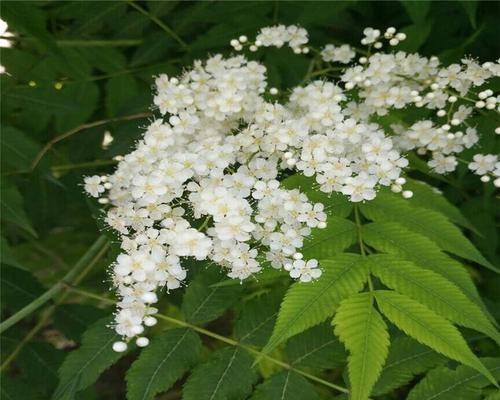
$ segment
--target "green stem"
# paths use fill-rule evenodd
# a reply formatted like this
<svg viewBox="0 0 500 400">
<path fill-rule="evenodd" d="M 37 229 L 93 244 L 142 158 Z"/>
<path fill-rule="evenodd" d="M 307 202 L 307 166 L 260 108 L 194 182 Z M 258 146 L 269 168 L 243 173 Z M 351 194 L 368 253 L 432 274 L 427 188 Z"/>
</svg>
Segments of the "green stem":
<svg viewBox="0 0 500 400">
<path fill-rule="evenodd" d="M 186 43 L 169 27 L 158 18 L 147 11 L 132 1 L 127 1 L 128 4 L 144 15 L 150 19 L 162 29 L 171 37 L 175 40 L 186 50 L 188 47 L 187 43 Z"/>
<path fill-rule="evenodd" d="M 0 324 L 0 333 L 1 333 L 8 329 L 24 318 L 29 315 L 55 296 L 68 284 L 75 282 L 88 265 L 91 260 L 98 254 L 107 243 L 107 238 L 102 234 L 97 240 L 87 251 L 64 277 L 43 294 L 24 307 L 16 313 Z"/>
<path fill-rule="evenodd" d="M 361 254 L 364 258 L 367 255 L 368 249 L 366 249 L 363 241 L 362 232 L 362 226 L 361 219 L 359 211 L 359 207 L 356 203 L 354 206 L 354 211 L 355 221 L 357 228 L 358 236 L 358 240 Z M 370 292 L 373 292 L 374 288 L 370 275 L 368 275 L 368 284 Z"/>
<path fill-rule="evenodd" d="M 72 40 L 63 39 L 59 40 L 56 40 L 56 44 L 60 47 L 121 47 L 136 46 L 141 44 L 144 42 L 140 39 L 127 39 L 105 40 Z"/>
<path fill-rule="evenodd" d="M 163 314 L 155 314 L 156 318 L 161 319 L 175 325 L 191 329 L 201 334 L 230 345 L 240 347 L 248 352 L 263 358 L 283 368 L 301 375 L 311 380 L 341 392 L 344 393 L 350 393 L 347 388 L 334 384 L 296 368 L 289 364 L 263 353 L 258 350 L 243 344 L 235 340 L 208 330 L 204 328 L 189 323 Z M 110 304 L 114 304 L 114 301 L 105 297 L 81 289 L 75 288 L 71 286 L 67 286 L 67 290 L 81 295 L 90 298 Z"/>
<path fill-rule="evenodd" d="M 52 172 L 55 173 L 76 169 L 92 168 L 96 167 L 114 165 L 118 162 L 114 160 L 95 160 L 93 161 L 74 164 L 70 164 L 56 165 L 51 167 Z"/>
</svg>

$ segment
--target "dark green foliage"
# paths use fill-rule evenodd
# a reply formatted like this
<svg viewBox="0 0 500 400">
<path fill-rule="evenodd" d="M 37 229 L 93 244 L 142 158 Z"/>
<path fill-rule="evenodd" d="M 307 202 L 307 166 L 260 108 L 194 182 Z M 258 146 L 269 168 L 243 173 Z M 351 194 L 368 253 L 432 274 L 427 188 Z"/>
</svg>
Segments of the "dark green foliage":
<svg viewBox="0 0 500 400">
<path fill-rule="evenodd" d="M 498 393 L 491 382 L 492 376 L 498 380 L 498 322 L 500 306 L 498 195 L 491 186 L 467 175 L 465 167 L 450 176 L 437 176 L 410 154 L 411 167 L 405 188 L 415 193 L 409 201 L 382 190 L 375 201 L 353 206 L 342 194 L 326 195 L 318 191 L 314 179 L 298 175 L 278 177 L 287 189 L 300 188 L 313 201 L 323 203 L 329 217 L 327 230 L 315 229 L 304 245 L 304 256 L 319 258 L 323 278 L 311 284 L 290 283 L 287 273 L 266 268 L 263 273 L 242 283 L 227 279 L 219 266 L 198 263 L 188 266 L 188 286 L 165 296 L 159 304 L 160 313 L 170 316 L 148 331 L 152 344 L 139 352 L 131 342 L 128 354 L 114 353 L 110 345 L 119 338 L 107 325 L 109 278 L 105 270 L 117 255 L 116 237 L 107 230 L 113 248 L 93 264 L 77 287 L 101 296 L 93 299 L 68 289 L 2 335 L 2 369 L 0 396 L 8 400 L 67 399 L 100 400 L 161 398 L 195 400 L 284 400 L 349 399 L 334 386 L 349 388 L 354 398 L 369 398 L 423 400 L 499 400 Z M 7 73 L 0 75 L 1 93 L 1 312 L 4 320 L 51 288 L 89 247 L 105 224 L 94 202 L 85 199 L 81 185 L 84 176 L 113 171 L 113 156 L 126 154 L 140 138 L 151 114 L 153 76 L 164 73 L 174 77 L 195 60 L 218 52 L 230 54 L 229 40 L 243 34 L 252 37 L 262 25 L 298 23 L 308 29 L 315 48 L 333 40 L 358 45 L 363 27 L 396 27 L 409 35 L 398 49 L 438 56 L 448 64 L 470 55 L 484 61 L 498 58 L 498 23 L 500 8 L 499 2 L 457 1 L 444 2 L 422 1 L 379 2 L 355 1 L 233 1 L 135 1 L 150 17 L 123 1 L 3 1 L 0 14 L 15 34 L 13 48 L 1 48 L 1 59 Z M 270 85 L 285 90 L 303 80 L 309 62 L 284 49 L 271 49 L 253 56 L 267 64 Z M 499 153 L 498 138 L 482 138 L 479 146 L 464 153 L 465 160 L 474 152 Z M 386 128 L 395 121 L 411 123 L 419 114 L 404 110 L 379 121 Z M 478 130 L 493 131 L 499 119 L 477 120 Z M 172 29 L 186 47 L 155 23 L 155 17 Z M 101 146 L 105 130 L 116 139 L 106 149 Z M 90 128 L 85 124 L 118 118 Z M 47 151 L 38 162 L 34 162 L 44 145 Z M 119 119 L 140 113 L 131 120 Z"/>
<path fill-rule="evenodd" d="M 245 351 L 235 347 L 231 348 L 227 347 L 213 353 L 209 360 L 195 368 L 185 384 L 183 390 L 183 398 L 187 400 L 208 400 L 243 399 L 250 393 L 251 389 L 257 378 L 255 371 L 251 368 L 253 360 Z"/>
<path fill-rule="evenodd" d="M 227 308 L 228 308 L 238 299 L 238 295 L 242 289 L 240 285 L 232 286 L 210 286 L 224 278 L 219 268 L 215 266 L 209 269 L 199 272 L 195 279 L 191 282 L 186 290 L 183 300 L 182 309 L 184 315 L 187 321 L 198 324 L 209 322 L 221 316 Z"/>
<path fill-rule="evenodd" d="M 133 364 L 127 373 L 127 398 L 131 400 L 138 400 L 154 399 L 156 393 L 168 390 L 175 382 L 178 379 L 198 361 L 201 344 L 199 337 L 193 332 L 187 329 L 171 329 L 157 336 L 150 345 L 142 352 L 140 356 Z"/>
<path fill-rule="evenodd" d="M 316 400 L 320 398 L 315 391 L 314 386 L 309 383 L 306 379 L 299 375 L 290 371 L 279 373 L 273 376 L 257 387 L 250 400 L 272 400 L 276 399 L 289 400 L 303 400 L 301 399 Z"/>
</svg>

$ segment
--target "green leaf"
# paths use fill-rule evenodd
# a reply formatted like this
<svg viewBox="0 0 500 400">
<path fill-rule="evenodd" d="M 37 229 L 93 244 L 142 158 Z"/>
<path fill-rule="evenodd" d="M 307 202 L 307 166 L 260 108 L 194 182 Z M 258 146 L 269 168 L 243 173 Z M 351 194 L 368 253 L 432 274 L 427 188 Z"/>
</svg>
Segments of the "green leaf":
<svg viewBox="0 0 500 400">
<path fill-rule="evenodd" d="M 350 297 L 342 301 L 332 322 L 335 333 L 345 345 L 349 352 L 348 366 L 351 400 L 367 400 L 373 387 L 379 376 L 388 354 L 389 348 L 389 335 L 386 325 L 381 316 L 374 307 L 373 293 L 365 292 Z"/>
<path fill-rule="evenodd" d="M 27 343 L 15 362 L 22 372 L 23 379 L 40 392 L 44 393 L 48 397 L 53 391 L 58 382 L 58 369 L 64 358 L 64 352 L 55 348 L 51 345 L 47 343 L 35 342 Z"/>
<path fill-rule="evenodd" d="M 484 258 L 481 254 L 463 234 L 457 227 L 450 222 L 441 214 L 432 210 L 413 206 L 404 199 L 399 196 L 381 191 L 373 201 L 367 202 L 361 205 L 361 209 L 364 215 L 368 218 L 375 221 L 390 221 L 399 223 L 411 230 L 415 232 L 423 235 L 434 241 L 438 246 L 444 250 L 461 257 L 478 263 L 496 272 L 500 271 Z"/>
<path fill-rule="evenodd" d="M 245 399 L 250 392 L 253 385 L 257 379 L 257 374 L 253 371 L 252 366 L 253 359 L 243 350 L 236 347 L 226 347 L 215 352 L 207 362 L 196 367 L 191 375 L 186 382 L 183 389 L 183 400 L 214 400 Z"/>
<path fill-rule="evenodd" d="M 437 368 L 432 371 L 414 387 L 408 395 L 407 400 L 473 400 L 482 398 L 480 389 L 489 385 L 491 383 L 481 374 L 471 368 L 463 366 L 459 366 L 454 370 L 444 367 Z M 495 377 L 500 380 L 500 358 L 483 358 L 481 360 L 484 364 Z"/>
<path fill-rule="evenodd" d="M 304 378 L 298 374 L 290 371 L 283 371 L 272 376 L 257 387 L 250 400 L 274 400 L 278 399 L 283 400 L 319 400 L 319 397 L 315 390 L 314 386 Z"/>
<path fill-rule="evenodd" d="M 343 299 L 361 290 L 365 283 L 368 275 L 367 266 L 363 264 L 361 256 L 354 254 L 341 254 L 330 260 L 324 260 L 320 262 L 323 273 L 319 280 L 307 283 L 296 283 L 288 290 L 282 303 L 276 324 L 271 338 L 262 351 L 266 354 L 290 337 L 322 322 L 333 314 L 338 303 Z"/>
<path fill-rule="evenodd" d="M 327 214 L 339 217 L 348 217 L 351 213 L 353 209 L 353 203 L 348 200 L 346 196 L 338 193 L 326 194 L 317 189 L 319 185 L 315 181 L 313 177 L 306 177 L 301 174 L 295 174 L 289 177 L 288 177 L 281 182 L 282 186 L 287 189 L 297 189 L 306 194 L 309 200 L 314 203 L 318 202 L 323 204 Z"/>
<path fill-rule="evenodd" d="M 196 333 L 187 329 L 170 329 L 155 337 L 149 346 L 142 351 L 138 359 L 133 363 L 126 376 L 127 384 L 127 399 L 132 400 L 150 400 L 154 399 L 156 394 L 167 390 L 193 366 L 198 360 L 201 349 L 201 341 Z"/>
<path fill-rule="evenodd" d="M 106 84 L 106 109 L 109 117 L 115 117 L 126 113 L 130 106 L 131 101 L 137 94 L 137 87 L 135 79 L 130 75 L 119 75 L 108 80 Z"/>
<path fill-rule="evenodd" d="M 390 291 L 375 291 L 375 296 L 381 312 L 394 324 L 408 335 L 438 352 L 450 358 L 460 362 L 473 368 L 481 373 L 493 382 L 495 381 L 491 374 L 480 361 L 472 352 L 458 330 L 448 321 L 423 305 L 407 296 Z"/>
<path fill-rule="evenodd" d="M 113 352 L 112 345 L 115 341 L 120 340 L 120 336 L 110 327 L 106 326 L 110 323 L 110 318 L 106 317 L 92 324 L 82 337 L 82 346 L 68 354 L 59 370 L 60 383 L 52 397 L 53 400 L 68 399 L 74 398 L 75 393 L 86 388 L 95 382 L 103 371 L 110 367 L 126 353 Z"/>
<path fill-rule="evenodd" d="M 3 264 L 9 265 L 17 268 L 24 269 L 23 265 L 19 262 L 13 252 L 8 243 L 7 239 L 2 236 L 0 236 L 0 262 Z"/>
<path fill-rule="evenodd" d="M 477 28 L 477 8 L 478 4 L 477 1 L 473 0 L 459 0 L 459 2 L 463 8 L 470 22 L 472 27 L 475 29 Z"/>
<path fill-rule="evenodd" d="M 402 50 L 408 52 L 416 52 L 425 44 L 431 33 L 432 23 L 428 21 L 424 23 L 413 24 L 400 29 L 400 32 L 407 34 L 407 38 L 397 46 L 398 50 Z"/>
<path fill-rule="evenodd" d="M 386 363 L 383 368 L 380 376 L 373 390 L 373 395 L 381 395 L 389 392 L 410 382 L 414 376 L 421 374 L 436 366 L 446 362 L 446 358 L 440 354 L 408 337 L 399 337 L 392 341 Z"/>
<path fill-rule="evenodd" d="M 453 283 L 463 291 L 466 295 L 483 309 L 485 308 L 474 284 L 466 269 L 459 263 L 443 253 L 433 241 L 422 235 L 411 231 L 399 224 L 394 222 L 389 222 L 379 221 L 362 226 L 363 240 L 370 246 L 379 251 L 399 255 L 421 267 L 431 270 L 438 273 Z"/>
<path fill-rule="evenodd" d="M 234 336 L 242 343 L 255 345 L 261 347 L 266 343 L 270 336 L 278 314 L 279 306 L 282 296 L 277 296 L 273 293 L 264 295 L 247 302 L 243 305 L 241 313 L 234 326 Z"/>
<path fill-rule="evenodd" d="M 68 338 L 76 341 L 80 341 L 82 335 L 88 327 L 88 326 L 92 324 L 97 320 L 103 317 L 106 313 L 105 311 L 93 306 L 85 304 L 64 304 L 58 306 L 54 314 L 54 321 L 53 321 L 55 328 L 59 330 Z"/>
<path fill-rule="evenodd" d="M 86 121 L 93 113 L 97 106 L 97 102 L 99 97 L 99 90 L 97 85 L 92 82 L 77 82 L 70 85 L 66 85 L 59 91 L 61 95 L 61 100 L 67 103 L 71 102 L 76 105 L 63 113 L 55 113 L 56 128 L 61 132 L 71 129 Z"/>
<path fill-rule="evenodd" d="M 316 369 L 331 369 L 336 368 L 345 363 L 347 356 L 344 347 L 333 334 L 331 327 L 329 323 L 323 323 L 293 337 L 287 342 L 286 351 L 290 364 L 296 367 L 308 367 Z"/>
<path fill-rule="evenodd" d="M 200 272 L 189 285 L 184 295 L 182 306 L 181 308 L 186 320 L 194 324 L 203 324 L 211 321 L 221 316 L 238 298 L 238 296 L 242 289 L 241 285 L 218 287 L 209 286 L 221 280 L 222 275 L 219 270 L 212 268 L 207 270 Z"/>
<path fill-rule="evenodd" d="M 425 22 L 428 13 L 431 5 L 430 1 L 423 0 L 417 1 L 412 1 L 402 0 L 401 3 L 405 9 L 408 14 L 415 23 L 420 23 Z"/>
<path fill-rule="evenodd" d="M 19 378 L 14 379 L 4 374 L 2 374 L 0 381 L 0 392 L 2 400 L 18 400 L 22 399 L 31 400 L 41 400 L 44 398 L 40 394 L 35 391 L 34 388 Z"/>
<path fill-rule="evenodd" d="M 12 266 L 2 265 L 0 277 L 1 289 L 1 301 L 3 307 L 12 307 L 17 310 L 27 305 L 43 293 L 44 289 L 37 279 L 29 272 Z"/>
<path fill-rule="evenodd" d="M 57 47 L 54 38 L 46 29 L 46 14 L 39 8 L 29 2 L 6 2 L 2 4 L 2 18 L 5 19 L 11 29 L 28 34 L 36 40 L 40 42 L 43 46 L 57 52 Z"/>
<path fill-rule="evenodd" d="M 1 150 L 2 170 L 5 172 L 15 170 L 21 170 L 29 168 L 39 149 L 39 145 L 21 131 L 12 127 L 2 127 L 2 134 L 0 138 Z"/>
<path fill-rule="evenodd" d="M 421 269 L 414 264 L 392 255 L 379 254 L 368 257 L 372 273 L 378 277 L 384 285 L 410 297 L 423 304 L 442 316 L 455 323 L 484 333 L 500 343 L 500 334 L 491 323 L 481 309 L 469 299 L 455 285 L 438 274 L 429 270 Z"/>
<path fill-rule="evenodd" d="M 344 250 L 357 241 L 357 229 L 354 223 L 346 219 L 333 216 L 329 216 L 327 222 L 327 227 L 323 229 L 316 228 L 312 230 L 311 235 L 305 239 L 301 251 L 305 258 L 328 259 Z"/>
<path fill-rule="evenodd" d="M 2 188 L 0 200 L 0 212 L 2 220 L 4 220 L 16 225 L 32 235 L 32 236 L 37 237 L 37 235 L 28 218 L 24 209 L 22 197 L 16 186 L 13 185 L 2 179 Z"/>
<path fill-rule="evenodd" d="M 449 220 L 466 228 L 470 229 L 474 229 L 473 225 L 466 218 L 457 207 L 452 204 L 436 189 L 424 182 L 416 180 L 408 179 L 405 185 L 405 189 L 411 190 L 414 194 L 412 198 L 406 200 L 410 205 L 434 210 L 446 216 Z"/>
</svg>

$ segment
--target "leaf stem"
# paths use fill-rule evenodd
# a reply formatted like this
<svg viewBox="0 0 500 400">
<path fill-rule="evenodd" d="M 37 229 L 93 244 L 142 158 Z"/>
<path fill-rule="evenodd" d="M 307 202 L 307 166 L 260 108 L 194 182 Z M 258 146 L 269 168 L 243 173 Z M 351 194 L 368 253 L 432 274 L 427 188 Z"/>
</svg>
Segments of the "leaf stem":
<svg viewBox="0 0 500 400">
<path fill-rule="evenodd" d="M 132 1 L 126 1 L 129 5 L 153 21 L 157 25 L 162 29 L 171 37 L 175 40 L 182 46 L 184 50 L 188 49 L 188 45 L 169 27 L 158 18 L 147 11 Z"/>
<path fill-rule="evenodd" d="M 84 273 L 89 264 L 96 255 L 101 253 L 104 246 L 107 250 L 108 243 L 108 239 L 102 234 L 96 241 L 78 261 L 68 273 L 48 290 L 37 298 L 0 324 L 0 333 L 2 333 L 33 312 L 55 296 L 63 289 L 65 284 L 70 284 L 81 279 L 80 277 L 83 270 Z"/>
<path fill-rule="evenodd" d="M 118 162 L 114 160 L 93 160 L 95 161 L 83 162 L 84 163 L 70 164 L 56 165 L 51 167 L 52 173 L 59 173 L 70 170 L 77 169 L 81 169 L 98 167 L 105 166 L 114 165 Z"/>
<path fill-rule="evenodd" d="M 243 344 L 231 338 L 221 335 L 198 326 L 163 314 L 157 314 L 154 316 L 175 325 L 191 329 L 201 334 L 230 345 L 239 347 L 253 354 L 266 359 L 271 362 L 283 368 L 301 375 L 311 380 L 336 390 L 343 393 L 350 393 L 347 388 L 334 384 L 323 379 L 296 368 L 287 363 L 265 354 L 258 350 Z M 114 300 L 68 285 L 67 286 L 67 290 L 81 295 L 90 298 L 111 304 L 113 304 Z"/>
<path fill-rule="evenodd" d="M 356 203 L 354 206 L 354 213 L 355 221 L 357 228 L 358 236 L 358 240 L 361 254 L 364 258 L 367 255 L 368 249 L 365 248 L 362 235 L 362 228 L 361 219 L 359 211 L 359 207 Z M 374 288 L 373 283 L 371 279 L 371 275 L 368 275 L 368 279 L 367 279 L 370 292 L 374 292 Z"/>
</svg>

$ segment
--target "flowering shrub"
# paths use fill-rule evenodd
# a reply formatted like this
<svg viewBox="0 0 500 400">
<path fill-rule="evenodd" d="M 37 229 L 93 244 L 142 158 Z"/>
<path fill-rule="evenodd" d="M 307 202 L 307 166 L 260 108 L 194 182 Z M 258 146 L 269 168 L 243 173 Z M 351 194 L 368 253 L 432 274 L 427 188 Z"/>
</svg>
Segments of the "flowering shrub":
<svg viewBox="0 0 500 400">
<path fill-rule="evenodd" d="M 279 23 L 275 4 L 272 17 L 250 25 L 256 36 L 240 35 L 245 29 L 208 31 L 189 44 L 163 21 L 168 9 L 202 9 L 208 20 L 227 18 L 218 12 L 242 6 L 238 3 L 217 4 L 213 16 L 204 5 L 137 2 L 100 4 L 101 13 L 90 12 L 73 31 L 66 24 L 76 4 L 53 5 L 50 25 L 55 34 L 52 63 L 85 68 L 84 60 L 98 61 L 101 72 L 126 57 L 131 59 L 125 72 L 89 78 L 80 90 L 60 72 L 51 85 L 52 94 L 41 103 L 53 104 L 65 96 L 63 109 L 71 110 L 70 98 L 91 99 L 94 81 L 104 80 L 106 118 L 89 122 L 75 111 L 67 111 L 77 122 L 40 148 L 13 128 L 7 129 L 6 146 L 33 157 L 8 162 L 7 178 L 35 174 L 70 191 L 84 186 L 87 204 L 103 234 L 48 292 L 20 266 L 6 245 L 6 270 L 2 265 L 2 291 L 9 302 L 26 297 L 1 324 L 0 331 L 12 329 L 5 338 L 12 348 L 1 369 L 13 366 L 1 387 L 9 398 L 36 398 L 24 385 L 26 371 L 57 365 L 53 382 L 38 382 L 37 398 L 120 398 L 151 400 L 168 389 L 167 397 L 190 400 L 291 399 L 348 398 L 358 400 L 391 397 L 412 400 L 458 398 L 495 400 L 500 368 L 497 293 L 495 211 L 490 202 L 500 184 L 500 162 L 495 151 L 498 134 L 500 60 L 483 62 L 472 56 L 438 57 L 414 51 L 424 25 L 420 4 L 402 3 L 420 30 L 367 28 L 357 33 L 358 44 L 338 42 L 334 33 Z M 186 51 L 186 57 L 147 70 L 143 96 L 134 91 L 136 68 L 161 43 L 155 35 L 142 42 L 115 39 L 141 25 L 140 14 L 178 44 L 168 54 Z M 24 261 L 27 257 L 19 231 L 33 240 L 43 225 L 36 223 L 36 232 L 20 204 L 18 188 L 8 184 L 4 216 L 16 225 L 6 241 Z M 90 136 L 68 153 L 100 148 L 95 161 L 58 165 L 41 159 L 55 144 L 85 130 Z M 84 43 L 84 51 L 64 50 L 84 27 L 108 12 L 107 24 L 120 25 L 109 41 Z M 17 40 L 17 31 L 44 33 L 36 6 L 29 5 L 25 14 L 37 16 L 27 25 L 17 25 L 18 9 L 6 7 Z M 52 298 L 54 303 L 20 342 L 13 326 Z M 10 98 L 23 100 L 31 89 L 38 95 L 46 89 L 33 77 L 21 93 L 15 87 Z M 47 231 L 68 248 L 66 224 Z M 297 5 L 288 5 L 283 21 L 297 20 L 309 27 L 306 14 L 288 14 Z M 63 269 L 66 262 L 40 243 L 36 248 Z M 134 48 L 96 55 L 111 43 Z M 48 351 L 45 341 L 60 349 L 77 348 L 65 356 Z M 226 46 L 207 46 L 204 39 L 222 36 Z M 68 170 L 102 168 L 103 172 L 72 175 Z M 91 387 L 107 368 L 117 364 L 101 378 L 114 383 Z M 21 58 L 4 66 L 7 72 L 30 60 Z M 143 102 L 152 112 L 135 113 L 134 102 Z M 80 230 L 80 213 L 71 211 L 71 223 Z M 42 268 L 37 275 L 46 284 L 52 280 Z M 23 107 L 12 110 L 13 120 L 25 115 Z M 101 284 L 112 289 L 109 296 L 98 293 Z M 257 14 L 269 4 L 248 5 Z M 181 32 L 193 23 L 173 23 Z M 56 130 L 66 123 L 54 115 Z M 234 21 L 247 18 L 238 11 Z M 31 185 L 19 178 L 18 187 Z M 126 395 L 120 385 L 126 380 Z"/>
<path fill-rule="evenodd" d="M 304 260 L 301 249 L 312 228 L 325 228 L 327 217 L 322 203 L 311 203 L 303 191 L 281 187 L 280 180 L 295 172 L 315 179 L 319 191 L 329 194 L 339 191 L 353 203 L 374 200 L 378 188 L 385 186 L 407 198 L 412 197 L 413 191 L 402 189 L 406 179 L 401 175 L 408 162 L 404 155 L 411 150 L 429 158 L 428 165 L 439 174 L 456 170 L 456 155 L 478 143 L 477 130 L 466 122 L 476 108 L 498 111 L 497 100 L 490 89 L 480 91 L 474 105 L 468 106 L 475 90 L 494 76 L 500 76 L 500 64 L 487 62 L 482 65 L 471 59 L 464 59 L 461 64 L 442 66 L 437 57 L 428 58 L 403 52 L 382 53 L 383 42 L 395 47 L 407 36 L 391 27 L 382 35 L 378 29 L 366 28 L 361 42 L 367 49 L 357 50 L 361 55 L 355 63 L 356 50 L 347 45 L 327 45 L 312 58 L 310 74 L 318 77 L 281 95 L 283 102 L 272 101 L 278 90 L 267 88 L 265 66 L 244 56 L 235 56 L 225 59 L 221 54 L 196 63 L 180 77 L 161 75 L 156 78 L 154 103 L 162 117 L 153 121 L 134 151 L 123 157 L 113 175 L 86 177 L 85 188 L 90 195 L 111 206 L 106 214 L 105 222 L 121 235 L 123 253 L 119 255 L 113 267 L 113 281 L 120 298 L 115 331 L 127 340 L 143 333 L 145 326 L 154 326 L 158 288 L 177 289 L 188 274 L 181 264 L 181 257 L 210 260 L 227 270 L 228 277 L 242 280 L 260 272 L 264 260 L 274 268 L 287 270 L 292 278 L 305 282 L 320 278 L 322 271 L 316 259 Z M 253 43 L 244 35 L 230 42 L 235 50 L 290 46 L 296 54 L 310 54 L 307 31 L 295 25 L 278 25 L 261 29 Z M 375 119 L 410 106 L 431 110 L 432 114 L 407 125 L 395 122 L 386 130 Z M 493 174 L 496 187 L 500 181 L 500 164 L 497 156 L 477 154 L 469 166 L 475 173 L 487 178 Z M 340 69 L 339 80 L 326 79 L 333 66 L 315 71 L 315 64 L 356 64 Z M 125 342 L 115 342 L 115 351 L 126 351 Z M 147 337 L 139 337 L 137 345 L 148 345 Z"/>
</svg>

